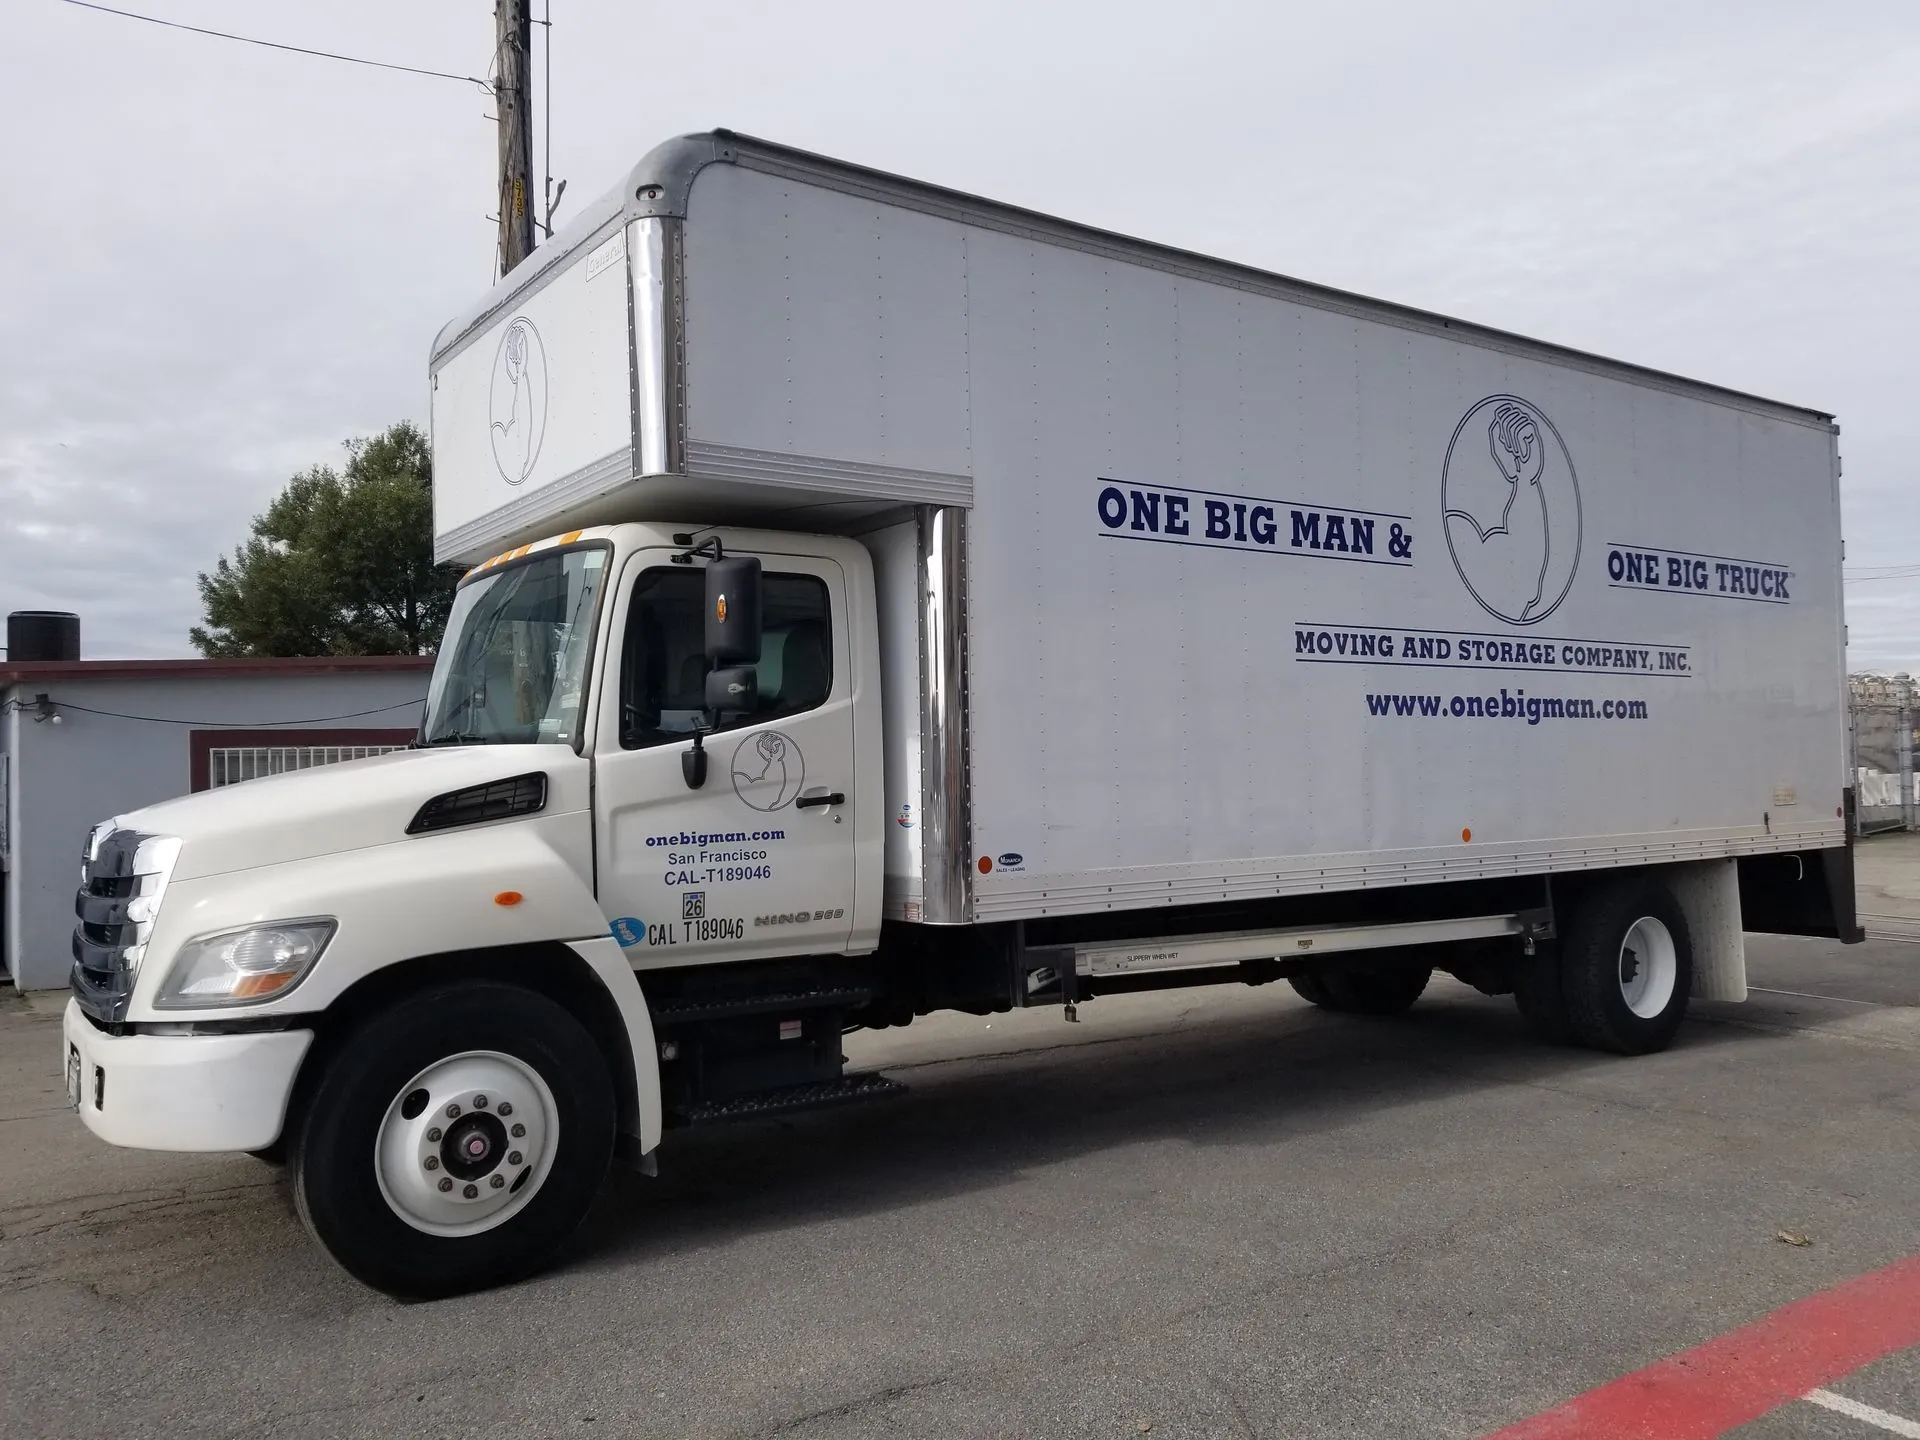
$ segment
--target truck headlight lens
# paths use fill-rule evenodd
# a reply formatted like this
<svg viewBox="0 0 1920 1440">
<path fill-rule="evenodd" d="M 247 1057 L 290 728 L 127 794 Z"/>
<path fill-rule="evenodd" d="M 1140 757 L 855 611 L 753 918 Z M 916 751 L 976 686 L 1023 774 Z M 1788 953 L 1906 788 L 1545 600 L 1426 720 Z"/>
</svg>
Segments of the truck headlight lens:
<svg viewBox="0 0 1920 1440">
<path fill-rule="evenodd" d="M 296 985 L 322 953 L 337 927 L 332 918 L 279 922 L 191 939 L 181 948 L 154 1003 L 159 1008 L 197 1008 L 254 1003 L 281 995 Z"/>
</svg>

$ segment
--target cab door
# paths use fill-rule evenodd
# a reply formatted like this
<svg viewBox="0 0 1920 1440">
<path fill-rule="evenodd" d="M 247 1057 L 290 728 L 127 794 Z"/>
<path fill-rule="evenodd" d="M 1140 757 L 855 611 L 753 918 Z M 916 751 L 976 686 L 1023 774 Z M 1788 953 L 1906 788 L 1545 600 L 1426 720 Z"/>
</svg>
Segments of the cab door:
<svg viewBox="0 0 1920 1440">
<path fill-rule="evenodd" d="M 705 735 L 708 774 L 701 788 L 689 788 L 682 763 L 703 713 L 705 580 L 703 563 L 675 564 L 671 550 L 636 551 L 621 569 L 606 654 L 608 685 L 595 744 L 596 885 L 611 930 L 636 968 L 846 950 L 854 922 L 856 780 L 852 667 L 843 568 L 831 559 L 763 553 L 763 633 L 756 709 Z"/>
</svg>

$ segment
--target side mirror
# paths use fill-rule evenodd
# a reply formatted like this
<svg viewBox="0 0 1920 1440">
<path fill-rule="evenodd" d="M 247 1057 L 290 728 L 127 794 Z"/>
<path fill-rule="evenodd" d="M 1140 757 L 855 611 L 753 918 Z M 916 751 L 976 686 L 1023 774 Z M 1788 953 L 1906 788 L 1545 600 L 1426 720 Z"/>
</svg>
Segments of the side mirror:
<svg viewBox="0 0 1920 1440">
<path fill-rule="evenodd" d="M 753 668 L 761 656 L 763 571 L 758 557 L 723 557 L 710 560 L 705 572 L 704 649 L 708 667 L 703 698 L 705 714 L 696 724 L 692 746 L 682 756 L 684 780 L 690 790 L 704 787 L 709 764 L 703 741 L 705 731 L 716 728 L 723 713 L 747 714 L 756 708 L 758 700 L 757 672 Z"/>
<path fill-rule="evenodd" d="M 705 625 L 705 650 L 710 669 L 717 672 L 731 666 L 751 666 L 761 658 L 763 571 L 758 557 L 726 557 L 711 561 L 705 569 L 706 610 Z M 708 692 L 708 706 L 713 707 L 711 687 Z M 723 708 L 744 708 L 731 705 Z"/>
<path fill-rule="evenodd" d="M 707 710 L 717 715 L 724 713 L 744 713 L 752 711 L 758 703 L 757 671 L 752 666 L 740 666 L 710 671 L 705 680 L 704 704 Z"/>
</svg>

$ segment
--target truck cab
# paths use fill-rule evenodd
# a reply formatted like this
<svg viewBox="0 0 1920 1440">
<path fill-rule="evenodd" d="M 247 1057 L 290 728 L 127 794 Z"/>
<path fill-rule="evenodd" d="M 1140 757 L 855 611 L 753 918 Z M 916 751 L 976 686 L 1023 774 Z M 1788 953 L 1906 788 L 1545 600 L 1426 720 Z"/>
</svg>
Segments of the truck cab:
<svg viewBox="0 0 1920 1440">
<path fill-rule="evenodd" d="M 869 552 L 846 538 L 717 527 L 689 533 L 634 522 L 581 529 L 509 550 L 474 566 L 457 591 L 416 743 L 403 753 L 166 803 L 98 826 L 87 843 L 66 1036 L 69 1093 L 90 1128 L 114 1144 L 284 1154 L 287 1129 L 342 1086 L 356 1123 L 292 1147 L 299 1194 L 335 1185 L 372 1138 L 374 1196 L 310 1198 L 302 1213 L 356 1274 L 403 1293 L 469 1285 L 507 1269 L 422 1272 L 415 1232 L 452 1241 L 535 1226 L 555 1164 L 600 1172 L 614 1147 L 647 1164 L 664 1124 L 802 1088 L 806 1104 L 875 1087 L 840 1085 L 840 1029 L 862 992 L 819 983 L 821 965 L 874 951 L 880 931 L 884 826 L 878 643 Z M 702 1024 L 668 1029 L 664 1066 L 638 975 L 806 956 L 780 998 L 676 995 Z M 528 1005 L 568 1066 L 554 1075 L 512 1049 L 427 1060 L 420 1036 L 479 1005 L 490 1023 L 516 1029 Z M 518 1267 L 543 1247 L 522 1234 L 495 1249 Z M 394 1094 L 362 1097 L 363 1063 L 394 1071 L 375 1084 Z M 330 1056 L 345 1050 L 355 1063 L 323 1084 Z M 383 1038 L 370 1048 L 359 1029 L 378 1017 Z M 349 1156 L 320 1152 L 335 1134 Z"/>
</svg>

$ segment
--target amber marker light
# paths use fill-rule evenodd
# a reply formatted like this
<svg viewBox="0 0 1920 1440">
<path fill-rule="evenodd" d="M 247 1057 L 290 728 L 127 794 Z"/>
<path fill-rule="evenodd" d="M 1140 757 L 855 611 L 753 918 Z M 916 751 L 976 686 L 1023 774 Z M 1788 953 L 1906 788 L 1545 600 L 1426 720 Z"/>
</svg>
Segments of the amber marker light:
<svg viewBox="0 0 1920 1440">
<path fill-rule="evenodd" d="M 510 890 L 506 890 L 496 894 L 493 898 L 495 905 L 503 907 L 511 907 L 519 905 L 524 898 L 521 892 Z"/>
</svg>

